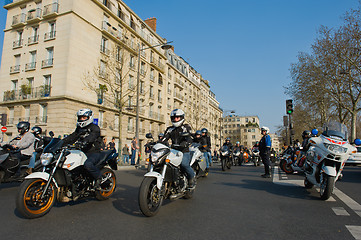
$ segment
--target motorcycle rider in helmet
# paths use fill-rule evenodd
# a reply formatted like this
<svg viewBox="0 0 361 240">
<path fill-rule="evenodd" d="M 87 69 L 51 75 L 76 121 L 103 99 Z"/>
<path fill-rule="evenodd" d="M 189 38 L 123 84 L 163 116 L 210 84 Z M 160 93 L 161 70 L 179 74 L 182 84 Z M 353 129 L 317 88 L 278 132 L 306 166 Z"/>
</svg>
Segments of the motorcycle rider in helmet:
<svg viewBox="0 0 361 240">
<path fill-rule="evenodd" d="M 260 141 L 259 144 L 260 156 L 264 165 L 265 170 L 265 174 L 261 175 L 261 176 L 265 178 L 269 178 L 271 177 L 270 172 L 270 161 L 271 143 L 271 139 L 269 135 L 269 128 L 267 127 L 262 127 L 261 129 L 261 133 L 263 136 Z"/>
<path fill-rule="evenodd" d="M 229 149 L 229 151 L 232 151 L 233 150 L 233 146 L 230 141 L 230 139 L 228 136 L 225 140 L 224 144 L 223 145 L 223 146 L 227 146 Z"/>
<path fill-rule="evenodd" d="M 200 145 L 199 149 L 203 154 L 206 160 L 207 165 L 206 170 L 207 172 L 209 168 L 209 166 L 207 158 L 207 153 L 208 149 L 207 146 L 207 142 L 206 138 L 203 137 L 202 134 L 201 130 L 197 130 L 194 135 L 193 142 L 199 143 Z"/>
<path fill-rule="evenodd" d="M 241 146 L 239 141 L 237 141 L 234 147 L 233 152 L 235 152 L 239 151 L 241 154 L 242 151 Z M 237 164 L 234 160 L 234 165 L 237 165 L 238 163 Z M 243 155 L 240 155 L 240 159 L 242 156 Z M 241 161 L 241 159 L 238 160 Z"/>
<path fill-rule="evenodd" d="M 39 135 L 43 132 L 42 131 L 41 127 L 37 126 L 34 126 L 31 130 L 31 131 L 35 138 L 34 147 L 34 152 L 33 152 L 29 163 L 28 168 L 26 171 L 27 174 L 31 174 L 33 169 L 35 166 L 35 161 L 38 155 L 39 156 L 41 155 L 39 154 L 43 151 L 44 145 L 44 141 L 42 137 Z"/>
<path fill-rule="evenodd" d="M 307 151 L 309 147 L 308 142 L 309 144 L 309 140 L 311 137 L 311 132 L 307 130 L 305 130 L 304 132 L 303 130 L 302 137 L 303 140 L 301 146 L 302 147 L 301 151 L 306 152 L 307 152 Z"/>
<path fill-rule="evenodd" d="M 193 170 L 190 165 L 191 156 L 189 150 L 189 146 L 192 142 L 192 139 L 190 135 L 191 131 L 191 127 L 187 124 L 184 124 L 185 118 L 185 114 L 183 110 L 179 109 L 174 109 L 170 115 L 172 126 L 169 126 L 165 131 L 164 136 L 159 142 L 164 144 L 168 142 L 170 138 L 172 142 L 172 145 L 177 147 L 177 150 L 183 151 L 183 157 L 181 167 L 183 169 L 187 176 L 189 184 L 189 188 L 194 188 L 195 184 L 195 174 Z M 189 136 L 182 136 L 182 133 L 189 133 Z"/>
<path fill-rule="evenodd" d="M 63 140 L 65 144 L 73 144 L 80 149 L 86 154 L 87 158 L 84 164 L 85 169 L 91 174 L 96 181 L 94 186 L 96 190 L 101 190 L 100 184 L 101 180 L 100 170 L 96 166 L 98 162 L 101 149 L 101 143 L 100 128 L 93 123 L 93 112 L 89 109 L 80 109 L 77 113 L 77 126 L 74 132 L 72 133 Z"/>
<path fill-rule="evenodd" d="M 202 135 L 203 136 L 201 137 L 206 139 L 206 143 L 207 145 L 205 155 L 204 153 L 207 163 L 207 169 L 208 169 L 212 162 L 211 151 L 211 140 L 209 135 L 208 134 L 208 130 L 206 128 L 202 128 L 201 131 Z"/>
</svg>

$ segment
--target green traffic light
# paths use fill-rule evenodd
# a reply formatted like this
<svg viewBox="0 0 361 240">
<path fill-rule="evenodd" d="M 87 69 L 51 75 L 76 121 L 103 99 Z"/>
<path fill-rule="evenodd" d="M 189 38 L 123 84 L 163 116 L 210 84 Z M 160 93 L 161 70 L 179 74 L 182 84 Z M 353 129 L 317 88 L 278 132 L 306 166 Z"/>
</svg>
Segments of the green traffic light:
<svg viewBox="0 0 361 240">
<path fill-rule="evenodd" d="M 290 114 L 294 111 L 290 110 L 287 110 L 289 111 L 286 113 Z"/>
</svg>

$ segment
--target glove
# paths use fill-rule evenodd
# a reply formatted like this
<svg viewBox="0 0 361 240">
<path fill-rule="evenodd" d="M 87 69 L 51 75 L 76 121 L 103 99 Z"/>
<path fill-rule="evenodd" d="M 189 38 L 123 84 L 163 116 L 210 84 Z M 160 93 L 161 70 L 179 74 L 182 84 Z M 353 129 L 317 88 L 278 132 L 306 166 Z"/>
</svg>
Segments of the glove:
<svg viewBox="0 0 361 240">
<path fill-rule="evenodd" d="M 73 145 L 75 145 L 75 148 L 82 150 L 87 144 L 86 142 L 77 142 Z"/>
</svg>

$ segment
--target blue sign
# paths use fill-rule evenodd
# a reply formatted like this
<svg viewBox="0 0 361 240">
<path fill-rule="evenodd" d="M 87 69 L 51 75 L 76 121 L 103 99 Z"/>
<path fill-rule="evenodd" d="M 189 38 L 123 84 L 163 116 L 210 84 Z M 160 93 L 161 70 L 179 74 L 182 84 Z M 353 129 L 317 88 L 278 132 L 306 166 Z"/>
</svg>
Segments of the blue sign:
<svg viewBox="0 0 361 240">
<path fill-rule="evenodd" d="M 94 118 L 93 120 L 93 124 L 98 125 L 98 118 Z"/>
</svg>

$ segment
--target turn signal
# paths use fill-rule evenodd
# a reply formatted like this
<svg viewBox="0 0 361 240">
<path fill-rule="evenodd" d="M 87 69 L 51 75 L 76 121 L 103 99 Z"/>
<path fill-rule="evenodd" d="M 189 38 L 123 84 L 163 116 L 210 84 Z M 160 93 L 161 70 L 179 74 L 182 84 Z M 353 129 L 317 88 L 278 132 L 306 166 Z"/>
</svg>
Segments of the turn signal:
<svg viewBox="0 0 361 240">
<path fill-rule="evenodd" d="M 170 162 L 170 159 L 166 159 L 165 162 L 168 163 Z"/>
<path fill-rule="evenodd" d="M 357 151 L 352 151 L 352 153 L 357 153 Z"/>
<path fill-rule="evenodd" d="M 316 144 L 316 142 L 312 140 L 310 140 L 310 143 L 315 144 Z"/>
<path fill-rule="evenodd" d="M 149 158 L 147 158 L 146 161 L 149 162 Z"/>
</svg>

